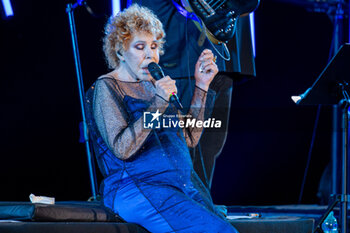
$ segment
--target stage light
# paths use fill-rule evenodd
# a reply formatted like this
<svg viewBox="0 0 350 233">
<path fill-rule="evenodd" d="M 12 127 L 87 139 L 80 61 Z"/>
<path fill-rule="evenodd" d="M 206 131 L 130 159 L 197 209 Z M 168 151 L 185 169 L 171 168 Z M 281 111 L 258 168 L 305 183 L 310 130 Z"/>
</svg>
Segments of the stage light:
<svg viewBox="0 0 350 233">
<path fill-rule="evenodd" d="M 114 16 L 119 12 L 121 7 L 120 0 L 112 0 L 112 15 Z"/>
<path fill-rule="evenodd" d="M 250 23 L 251 37 L 252 44 L 253 54 L 254 58 L 256 55 L 255 39 L 255 25 L 254 16 L 254 12 L 249 14 L 250 19 Z"/>
<path fill-rule="evenodd" d="M 12 7 L 10 0 L 2 0 L 2 3 L 4 11 L 6 17 L 10 17 L 14 15 Z"/>
</svg>

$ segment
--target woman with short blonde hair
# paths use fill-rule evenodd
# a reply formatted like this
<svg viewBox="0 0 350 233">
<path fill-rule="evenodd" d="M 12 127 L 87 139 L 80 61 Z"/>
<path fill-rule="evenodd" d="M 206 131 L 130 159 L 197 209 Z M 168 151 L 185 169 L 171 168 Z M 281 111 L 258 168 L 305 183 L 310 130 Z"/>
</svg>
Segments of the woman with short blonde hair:
<svg viewBox="0 0 350 233">
<path fill-rule="evenodd" d="M 237 232 L 214 207 L 209 193 L 193 170 L 192 163 L 188 147 L 193 147 L 197 144 L 203 129 L 191 126 L 187 127 L 180 127 L 179 121 L 204 121 L 205 102 L 208 95 L 213 95 L 208 89 L 210 83 L 218 71 L 213 54 L 210 50 L 204 50 L 197 61 L 195 74 L 196 86 L 193 96 L 190 109 L 184 114 L 177 110 L 175 105 L 170 100 L 170 96 L 178 92 L 175 83 L 168 75 L 156 81 L 151 75 L 148 69 L 148 65 L 153 62 L 157 64 L 163 51 L 164 35 L 162 25 L 153 13 L 146 8 L 135 5 L 121 12 L 107 23 L 104 41 L 104 49 L 109 67 L 114 70 L 98 78 L 87 94 L 88 109 L 90 113 L 89 125 L 93 140 L 99 167 L 104 177 L 101 191 L 103 195 L 103 203 L 128 222 L 139 224 L 151 232 Z M 168 117 L 168 121 L 177 122 L 177 126 L 173 127 L 162 125 L 162 119 Z"/>
</svg>

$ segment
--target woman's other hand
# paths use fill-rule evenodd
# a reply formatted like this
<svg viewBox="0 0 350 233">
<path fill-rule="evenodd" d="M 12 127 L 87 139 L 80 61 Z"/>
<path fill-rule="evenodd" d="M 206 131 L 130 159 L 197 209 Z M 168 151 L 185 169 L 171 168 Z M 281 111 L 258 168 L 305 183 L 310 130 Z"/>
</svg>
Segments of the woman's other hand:
<svg viewBox="0 0 350 233">
<path fill-rule="evenodd" d="M 216 58 L 211 50 L 207 49 L 203 50 L 197 61 L 197 62 L 195 66 L 195 75 L 196 85 L 200 88 L 206 91 L 207 91 L 211 82 L 215 76 L 218 72 L 218 68 L 215 62 Z"/>
<path fill-rule="evenodd" d="M 170 95 L 173 93 L 177 93 L 177 89 L 176 84 L 175 86 L 176 81 L 172 79 L 168 76 L 166 76 L 162 78 L 155 82 L 156 90 L 156 94 L 160 96 L 164 99 L 168 101 L 169 101 Z"/>
</svg>

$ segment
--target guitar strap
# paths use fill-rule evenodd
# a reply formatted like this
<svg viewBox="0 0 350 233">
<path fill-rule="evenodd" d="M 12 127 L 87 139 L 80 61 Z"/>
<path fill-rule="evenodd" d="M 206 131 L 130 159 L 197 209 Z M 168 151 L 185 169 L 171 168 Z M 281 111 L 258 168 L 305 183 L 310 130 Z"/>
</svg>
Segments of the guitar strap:
<svg viewBox="0 0 350 233">
<path fill-rule="evenodd" d="M 190 18 L 194 23 L 198 29 L 201 33 L 197 41 L 198 45 L 202 47 L 207 37 L 209 41 L 213 48 L 218 54 L 220 57 L 227 61 L 229 61 L 231 57 L 228 49 L 226 43 L 221 41 L 217 40 L 214 36 L 210 31 L 206 29 L 205 25 L 202 20 L 197 17 L 191 8 L 188 2 L 188 0 L 180 0 L 183 6 L 176 2 L 176 0 L 172 0 L 173 4 L 177 9 L 180 14 L 187 18 Z M 226 56 L 226 57 L 220 52 L 218 50 L 214 45 L 214 44 L 222 46 L 225 52 Z"/>
<path fill-rule="evenodd" d="M 197 43 L 199 47 L 202 47 L 205 41 L 206 37 L 206 35 L 205 30 L 201 30 L 201 33 L 198 39 Z"/>
<path fill-rule="evenodd" d="M 193 12 L 189 5 L 185 5 L 184 4 L 185 8 L 178 3 L 174 0 L 172 0 L 173 4 L 177 9 L 180 14 L 187 18 L 189 18 L 195 22 L 200 22 L 200 20 Z"/>
<path fill-rule="evenodd" d="M 174 0 L 172 0 L 173 4 L 177 9 L 180 14 L 187 18 L 191 19 L 194 23 L 198 29 L 201 33 L 197 41 L 198 45 L 198 46 L 202 47 L 205 41 L 205 38 L 208 37 L 208 39 L 212 42 L 216 44 L 217 44 L 221 43 L 207 30 L 206 29 L 203 23 L 201 23 L 201 21 L 195 14 L 188 3 L 185 1 L 181 0 L 183 6 L 182 6 Z M 202 26 L 203 24 L 203 28 Z"/>
</svg>

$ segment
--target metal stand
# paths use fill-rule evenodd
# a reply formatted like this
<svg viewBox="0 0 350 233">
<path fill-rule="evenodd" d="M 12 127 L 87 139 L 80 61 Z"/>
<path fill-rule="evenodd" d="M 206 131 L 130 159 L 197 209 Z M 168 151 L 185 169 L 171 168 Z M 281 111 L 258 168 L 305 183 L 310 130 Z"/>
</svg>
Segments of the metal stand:
<svg viewBox="0 0 350 233">
<path fill-rule="evenodd" d="M 339 216 L 341 229 L 340 233 L 347 233 L 347 209 L 349 198 L 347 188 L 347 183 L 348 171 L 347 167 L 348 159 L 348 115 L 349 101 L 346 96 L 340 102 L 337 106 L 341 109 L 342 125 L 341 130 L 342 128 L 342 190 L 341 194 L 333 195 L 334 200 L 330 203 L 326 211 L 321 218 L 317 224 L 313 232 L 318 232 L 321 228 L 321 226 L 325 219 L 338 203 L 340 203 L 340 212 Z"/>
<path fill-rule="evenodd" d="M 332 142 L 332 154 L 331 158 L 332 166 L 332 184 L 331 192 L 334 196 L 336 193 L 340 193 L 341 189 L 340 188 L 340 182 L 338 182 L 339 178 L 338 169 L 340 163 L 338 163 L 341 157 L 340 155 L 341 151 L 338 147 L 340 144 L 341 137 L 338 122 L 341 118 L 339 116 L 339 112 L 341 110 L 339 105 L 333 105 L 333 122 L 332 129 L 333 127 Z M 333 24 L 333 28 L 332 43 L 331 48 L 329 52 L 330 56 L 329 59 L 338 51 L 344 40 L 343 38 L 344 32 L 344 17 L 346 16 L 344 11 L 345 5 L 344 0 L 338 0 L 333 4 L 333 8 L 327 13 Z"/>
<path fill-rule="evenodd" d="M 93 157 L 91 155 L 91 147 L 90 147 L 88 131 L 86 120 L 85 107 L 84 102 L 85 104 L 85 96 L 81 66 L 77 40 L 76 29 L 74 18 L 74 11 L 78 6 L 83 5 L 84 0 L 79 0 L 74 4 L 67 4 L 66 13 L 68 14 L 71 34 L 73 49 L 75 63 L 79 93 L 79 97 L 80 101 L 82 118 L 83 122 L 83 128 L 84 138 L 87 156 L 89 172 L 92 194 L 92 198 L 90 199 L 96 200 L 97 196 L 96 192 L 97 188 L 96 175 Z"/>
<path fill-rule="evenodd" d="M 349 101 L 348 96 L 347 98 L 343 100 L 342 115 L 342 144 L 343 148 L 342 155 L 342 192 L 340 196 L 340 204 L 341 202 L 340 211 L 341 233 L 347 233 L 347 215 L 348 197 L 347 193 L 348 193 L 347 187 L 348 169 L 347 170 L 348 162 L 348 115 Z"/>
<path fill-rule="evenodd" d="M 338 0 L 337 2 L 335 11 L 333 17 L 334 17 L 333 22 L 334 29 L 333 40 L 334 45 L 333 50 L 333 55 L 339 50 L 340 46 L 344 43 L 344 38 L 343 40 L 344 34 L 344 18 L 345 14 L 344 9 L 345 4 L 344 0 Z"/>
<path fill-rule="evenodd" d="M 344 96 L 345 88 L 346 84 L 340 84 L 341 90 L 344 99 L 341 100 L 338 105 L 334 105 L 333 110 L 333 126 L 332 147 L 332 191 L 334 200 L 330 203 L 326 211 L 316 226 L 314 232 L 317 232 L 320 228 L 325 219 L 338 203 L 340 203 L 340 208 L 339 221 L 341 228 L 341 233 L 347 233 L 347 213 L 348 199 L 347 182 L 348 172 L 347 168 L 348 160 L 348 116 L 349 100 L 347 95 Z M 329 14 L 329 18 L 333 18 L 333 34 L 332 55 L 335 55 L 344 41 L 344 18 L 346 14 L 344 9 L 346 5 L 344 0 L 337 0 L 334 12 Z M 340 192 L 339 191 L 337 180 L 338 180 L 337 172 L 338 148 L 337 150 L 338 142 L 338 125 L 337 121 L 341 119 L 341 162 L 342 166 L 341 181 L 341 194 L 335 194 Z"/>
<path fill-rule="evenodd" d="M 341 119 L 341 128 L 342 172 L 342 187 L 341 194 L 335 195 L 335 199 L 329 206 L 329 207 L 316 226 L 314 233 L 319 230 L 321 225 L 332 209 L 339 203 L 341 208 L 340 215 L 341 233 L 347 233 L 347 214 L 348 198 L 347 181 L 348 172 L 347 168 L 348 164 L 348 120 L 349 96 L 346 89 L 350 80 L 350 70 L 348 67 L 348 63 L 350 56 L 350 44 L 344 44 L 338 51 L 331 60 L 318 78 L 305 94 L 301 95 L 298 104 L 303 105 L 336 105 L 340 111 L 336 111 L 337 115 L 336 120 Z"/>
</svg>

